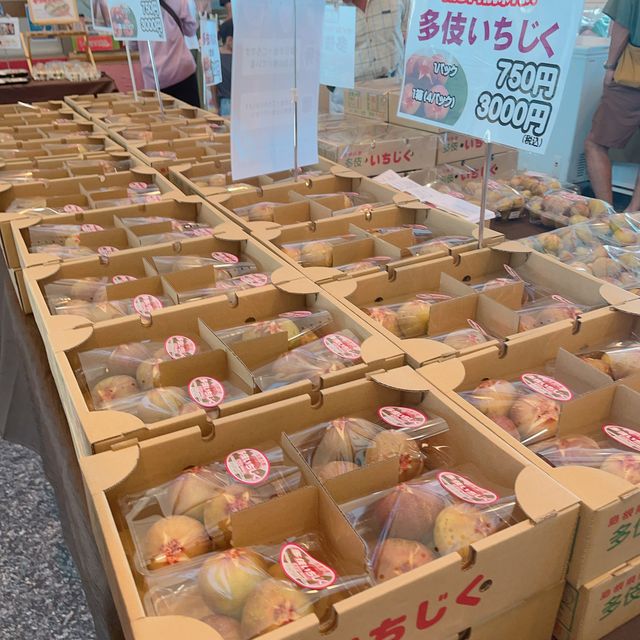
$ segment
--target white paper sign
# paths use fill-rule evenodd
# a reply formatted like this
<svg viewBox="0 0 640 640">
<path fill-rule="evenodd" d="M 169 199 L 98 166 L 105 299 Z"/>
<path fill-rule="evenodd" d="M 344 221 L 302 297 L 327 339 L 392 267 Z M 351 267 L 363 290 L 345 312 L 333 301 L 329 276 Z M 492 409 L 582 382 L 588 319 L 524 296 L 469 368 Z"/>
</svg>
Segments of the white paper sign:
<svg viewBox="0 0 640 640">
<path fill-rule="evenodd" d="M 218 42 L 218 26 L 216 20 L 203 19 L 200 23 L 200 43 L 202 55 L 202 62 L 205 86 L 216 85 L 222 83 L 222 76 L 220 54 Z"/>
<path fill-rule="evenodd" d="M 19 23 L 19 18 L 4 17 L 0 17 L 0 49 L 20 49 L 21 47 Z"/>
<path fill-rule="evenodd" d="M 544 153 L 552 134 L 565 88 L 584 0 L 415 0 L 407 37 L 403 88 L 398 112 L 400 116 L 419 122 L 424 122 L 532 152 Z"/>
<path fill-rule="evenodd" d="M 353 88 L 355 83 L 355 52 L 356 30 L 356 7 L 352 5 L 347 6 L 330 3 L 325 6 L 323 36 L 321 56 L 320 81 L 324 85 L 343 88 Z"/>
<path fill-rule="evenodd" d="M 107 0 L 114 38 L 123 41 L 166 41 L 162 11 L 159 0 L 122 0 Z"/>
<path fill-rule="evenodd" d="M 297 82 L 298 106 L 298 158 L 300 167 L 318 162 L 317 137 L 317 121 L 320 57 L 324 0 L 244 0 L 234 3 L 234 50 L 232 78 L 232 115 L 233 125 L 231 133 L 232 173 L 234 180 L 294 168 L 294 111 L 292 91 Z M 294 49 L 297 49 L 297 74 L 294 70 Z M 297 33 L 297 47 L 294 47 L 294 33 Z"/>
</svg>

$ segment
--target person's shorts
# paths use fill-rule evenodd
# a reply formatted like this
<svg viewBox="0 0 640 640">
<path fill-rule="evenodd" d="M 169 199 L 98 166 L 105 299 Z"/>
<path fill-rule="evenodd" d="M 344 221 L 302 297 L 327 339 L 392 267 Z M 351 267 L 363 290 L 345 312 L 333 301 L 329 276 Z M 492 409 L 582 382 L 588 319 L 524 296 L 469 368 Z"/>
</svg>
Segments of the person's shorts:
<svg viewBox="0 0 640 640">
<path fill-rule="evenodd" d="M 613 83 L 605 87 L 599 107 L 594 117 L 592 126 L 591 137 L 596 143 L 608 148 L 620 149 L 625 147 L 629 141 L 640 127 L 640 90 Z"/>
</svg>

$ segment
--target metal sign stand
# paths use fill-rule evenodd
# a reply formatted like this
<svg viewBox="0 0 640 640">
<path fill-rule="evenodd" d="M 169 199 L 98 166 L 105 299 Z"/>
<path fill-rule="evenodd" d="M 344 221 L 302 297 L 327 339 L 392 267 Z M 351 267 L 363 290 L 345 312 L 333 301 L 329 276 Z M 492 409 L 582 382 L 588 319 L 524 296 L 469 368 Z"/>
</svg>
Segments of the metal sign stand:
<svg viewBox="0 0 640 640">
<path fill-rule="evenodd" d="M 132 83 L 132 87 L 134 99 L 137 103 L 138 97 L 137 88 L 131 54 L 129 43 L 128 39 L 125 43 L 125 46 L 128 64 L 131 79 Z"/>
<path fill-rule="evenodd" d="M 297 0 L 293 0 L 293 7 L 294 27 L 293 31 L 294 43 L 293 51 L 294 65 L 294 78 L 293 87 L 291 92 L 293 105 L 293 141 L 294 163 L 293 171 L 294 181 L 298 181 L 300 172 L 299 165 L 298 116 L 298 110 L 299 100 L 297 84 L 297 66 L 298 62 L 297 49 Z"/>
<path fill-rule="evenodd" d="M 478 236 L 478 249 L 483 247 L 485 224 L 488 185 L 491 168 L 492 150 L 492 142 L 486 142 L 486 151 L 483 169 L 482 192 L 481 197 L 480 214 Z"/>
<path fill-rule="evenodd" d="M 163 119 L 165 115 L 164 107 L 160 91 L 159 79 L 156 66 L 151 43 L 152 42 L 148 41 L 147 42 L 154 79 L 160 110 Z"/>
</svg>

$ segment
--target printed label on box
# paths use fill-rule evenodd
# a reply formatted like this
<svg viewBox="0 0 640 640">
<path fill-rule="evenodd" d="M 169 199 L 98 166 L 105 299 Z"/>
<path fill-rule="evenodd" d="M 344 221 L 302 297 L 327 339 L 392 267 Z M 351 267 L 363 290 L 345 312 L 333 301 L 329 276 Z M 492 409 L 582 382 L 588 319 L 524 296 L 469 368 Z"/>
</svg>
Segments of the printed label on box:
<svg viewBox="0 0 640 640">
<path fill-rule="evenodd" d="M 411 408 L 399 406 L 385 406 L 378 409 L 378 415 L 382 421 L 391 426 L 398 428 L 415 428 L 423 426 L 428 420 L 427 416 L 421 412 Z"/>
</svg>

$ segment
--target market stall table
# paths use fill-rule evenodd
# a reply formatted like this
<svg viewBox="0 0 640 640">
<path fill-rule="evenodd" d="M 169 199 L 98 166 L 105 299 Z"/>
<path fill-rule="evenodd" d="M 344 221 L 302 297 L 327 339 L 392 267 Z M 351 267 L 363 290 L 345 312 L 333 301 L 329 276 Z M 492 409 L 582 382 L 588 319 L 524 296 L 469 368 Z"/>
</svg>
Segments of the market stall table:
<svg viewBox="0 0 640 640">
<path fill-rule="evenodd" d="M 63 100 L 65 96 L 80 94 L 84 95 L 116 92 L 117 88 L 113 78 L 103 73 L 101 78 L 97 80 L 74 82 L 65 80 L 37 81 L 31 80 L 27 83 L 4 85 L 0 86 L 0 104 L 7 104 L 21 102 L 29 103 L 51 100 Z"/>
</svg>

